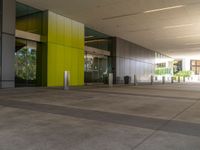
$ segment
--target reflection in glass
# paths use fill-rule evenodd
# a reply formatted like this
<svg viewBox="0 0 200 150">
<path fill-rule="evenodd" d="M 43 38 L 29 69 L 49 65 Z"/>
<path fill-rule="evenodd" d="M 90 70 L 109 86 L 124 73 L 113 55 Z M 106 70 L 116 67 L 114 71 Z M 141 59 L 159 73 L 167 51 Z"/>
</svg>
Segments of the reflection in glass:
<svg viewBox="0 0 200 150">
<path fill-rule="evenodd" d="M 103 79 L 106 74 L 107 76 L 108 70 L 108 58 L 107 56 L 99 55 L 90 54 L 86 54 L 85 57 L 85 82 L 88 83 L 92 83 L 94 82 L 99 83 L 103 82 L 104 79 Z"/>
<path fill-rule="evenodd" d="M 15 67 L 16 77 L 15 77 L 16 82 L 16 86 L 34 86 L 36 83 L 36 72 L 37 72 L 36 68 L 36 64 L 37 56 L 36 51 L 37 43 L 35 42 L 25 40 L 17 39 L 16 42 L 15 60 Z"/>
</svg>

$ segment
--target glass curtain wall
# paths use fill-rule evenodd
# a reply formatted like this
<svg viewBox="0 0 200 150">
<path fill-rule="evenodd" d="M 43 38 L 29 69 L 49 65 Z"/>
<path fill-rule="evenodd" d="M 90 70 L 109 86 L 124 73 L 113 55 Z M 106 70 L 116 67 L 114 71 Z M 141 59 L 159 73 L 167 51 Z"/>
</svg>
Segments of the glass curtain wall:
<svg viewBox="0 0 200 150">
<path fill-rule="evenodd" d="M 16 39 L 15 59 L 15 79 L 16 85 L 17 87 L 24 86 L 36 86 L 37 68 L 37 44 L 36 42 L 20 39 Z"/>
<path fill-rule="evenodd" d="M 112 37 L 109 36 L 100 32 L 94 30 L 86 27 L 85 30 L 85 46 L 93 48 L 99 51 L 100 52 L 102 51 L 102 53 L 92 53 L 87 51 L 85 53 L 85 83 L 107 83 L 107 81 L 108 73 L 111 72 L 111 63 L 111 57 L 107 56 L 105 56 L 103 51 L 111 51 L 113 47 L 113 41 Z"/>
<path fill-rule="evenodd" d="M 46 43 L 44 42 L 38 42 L 27 40 L 31 37 L 27 37 L 28 39 L 24 36 L 24 39 L 18 38 L 16 38 L 15 59 L 16 60 L 15 64 L 16 80 L 16 85 L 17 87 L 22 86 L 46 86 L 47 84 L 47 74 L 46 76 L 47 69 L 46 71 L 47 65 L 47 58 Z M 16 30 L 23 31 L 34 34 L 41 35 L 46 38 L 46 31 L 43 27 L 43 23 L 44 25 L 45 21 L 43 18 L 44 13 L 42 11 L 21 3 L 17 2 L 16 3 Z"/>
<path fill-rule="evenodd" d="M 105 82 L 105 79 L 108 72 L 108 58 L 107 56 L 91 54 L 86 53 L 85 56 L 85 83 L 100 83 Z"/>
<path fill-rule="evenodd" d="M 28 32 L 38 34 L 42 34 L 42 28 L 43 16 L 43 12 L 39 10 L 34 8 L 21 3 L 16 2 L 16 29 L 19 30 Z"/>
</svg>

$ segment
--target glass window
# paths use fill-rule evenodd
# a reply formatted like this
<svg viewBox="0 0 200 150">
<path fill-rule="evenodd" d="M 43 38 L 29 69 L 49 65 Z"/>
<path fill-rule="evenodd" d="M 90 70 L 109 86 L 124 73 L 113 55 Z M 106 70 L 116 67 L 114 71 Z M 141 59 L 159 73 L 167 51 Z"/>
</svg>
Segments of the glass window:
<svg viewBox="0 0 200 150">
<path fill-rule="evenodd" d="M 194 75 L 199 75 L 200 73 L 200 60 L 192 60 L 191 63 L 191 70 L 196 74 Z"/>
<path fill-rule="evenodd" d="M 196 65 L 196 61 L 192 61 L 192 65 Z"/>
<path fill-rule="evenodd" d="M 195 74 L 196 72 L 196 68 L 194 67 L 192 67 L 192 70 Z"/>
<path fill-rule="evenodd" d="M 197 75 L 200 75 L 200 67 L 195 68 L 197 69 L 196 72 Z"/>
<path fill-rule="evenodd" d="M 200 61 L 197 61 L 197 65 L 200 66 Z"/>
<path fill-rule="evenodd" d="M 15 58 L 15 76 L 16 86 L 35 86 L 36 84 L 36 75 L 37 69 L 36 71 L 37 60 L 37 56 L 36 52 L 37 48 L 37 44 L 36 42 L 20 39 L 16 39 L 16 43 Z"/>
<path fill-rule="evenodd" d="M 42 34 L 42 12 L 39 10 L 23 4 L 17 2 L 16 5 L 16 29 L 37 34 Z"/>
<path fill-rule="evenodd" d="M 103 82 L 105 77 L 108 73 L 108 58 L 107 56 L 99 55 L 90 54 L 86 54 L 85 59 L 85 82 L 87 83 L 100 82 L 98 83 Z"/>
</svg>

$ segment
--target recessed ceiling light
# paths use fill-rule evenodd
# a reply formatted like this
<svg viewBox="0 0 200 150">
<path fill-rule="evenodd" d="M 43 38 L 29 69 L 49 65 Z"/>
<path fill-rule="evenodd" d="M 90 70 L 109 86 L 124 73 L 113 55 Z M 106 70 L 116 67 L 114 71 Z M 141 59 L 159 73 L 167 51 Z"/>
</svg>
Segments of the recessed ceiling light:
<svg viewBox="0 0 200 150">
<path fill-rule="evenodd" d="M 143 12 L 146 13 L 150 13 L 162 11 L 173 9 L 180 8 L 184 7 L 186 5 L 176 5 L 178 6 L 174 6 L 162 8 L 150 10 Z"/>
<path fill-rule="evenodd" d="M 109 20 L 122 18 L 131 16 L 135 16 L 140 14 L 143 12 L 135 12 L 133 13 L 123 14 L 109 17 L 102 18 L 102 20 Z"/>
<path fill-rule="evenodd" d="M 93 38 L 95 36 L 85 36 L 85 38 Z"/>
<path fill-rule="evenodd" d="M 183 25 L 179 25 L 169 26 L 165 26 L 164 29 L 167 29 L 178 28 L 191 26 L 194 24 L 181 24 Z"/>
<path fill-rule="evenodd" d="M 193 34 L 191 35 L 187 35 L 181 36 L 177 36 L 176 39 L 186 38 L 193 37 L 200 37 L 200 34 Z"/>
<path fill-rule="evenodd" d="M 200 37 L 200 34 L 194 34 L 190 35 L 186 35 L 174 37 L 172 37 L 160 38 L 154 39 L 158 41 L 163 40 L 167 40 L 180 39 L 185 38 L 196 37 Z"/>
<path fill-rule="evenodd" d="M 85 43 L 100 42 L 107 42 L 107 39 L 93 39 L 95 40 L 85 41 Z"/>
<path fill-rule="evenodd" d="M 184 45 L 200 45 L 200 42 L 195 42 L 193 43 L 187 43 Z"/>
</svg>

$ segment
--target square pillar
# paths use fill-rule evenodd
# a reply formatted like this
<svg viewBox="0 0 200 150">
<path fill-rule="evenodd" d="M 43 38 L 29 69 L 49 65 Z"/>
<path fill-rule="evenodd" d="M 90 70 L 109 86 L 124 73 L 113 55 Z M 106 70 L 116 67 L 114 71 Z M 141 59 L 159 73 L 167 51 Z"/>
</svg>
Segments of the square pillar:
<svg viewBox="0 0 200 150">
<path fill-rule="evenodd" d="M 15 37 L 16 11 L 16 1 L 14 0 L 0 0 L 0 88 L 10 88 L 15 87 L 15 70 L 14 66 L 15 62 Z"/>
</svg>

